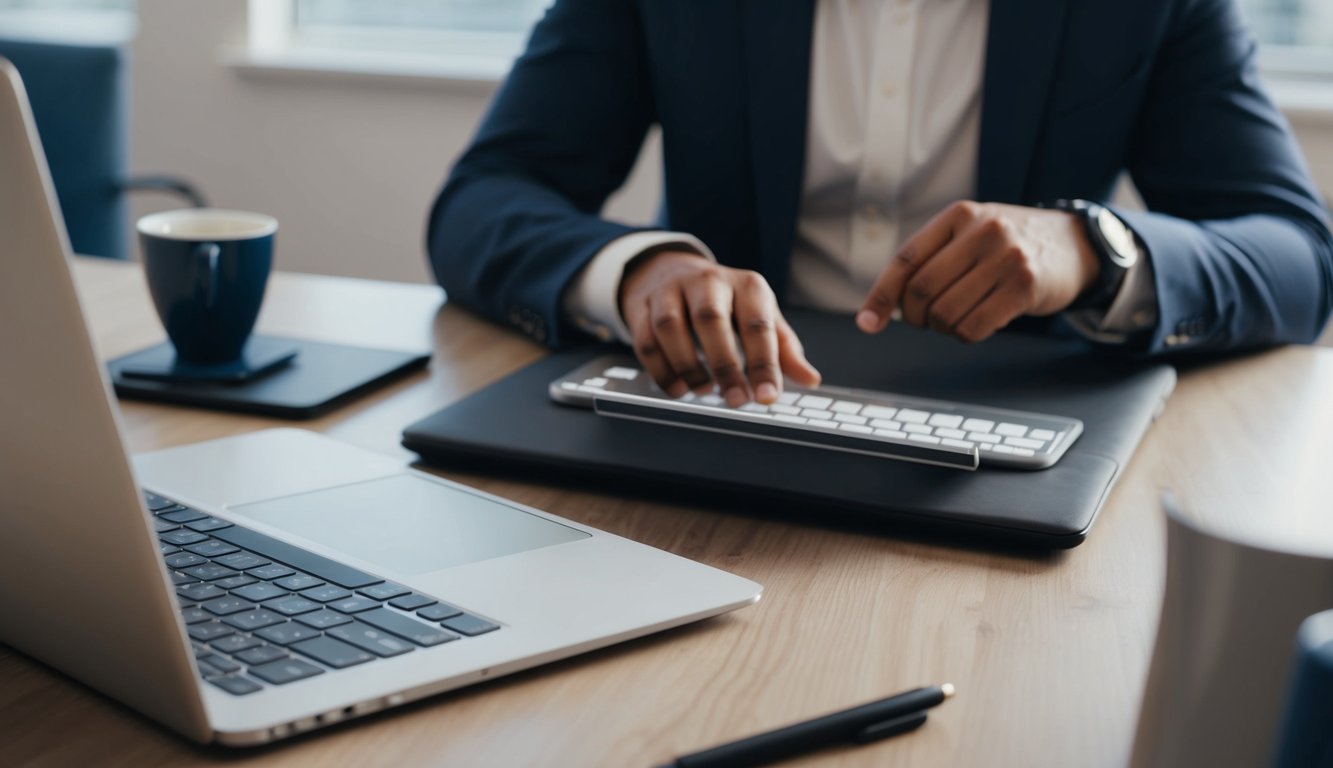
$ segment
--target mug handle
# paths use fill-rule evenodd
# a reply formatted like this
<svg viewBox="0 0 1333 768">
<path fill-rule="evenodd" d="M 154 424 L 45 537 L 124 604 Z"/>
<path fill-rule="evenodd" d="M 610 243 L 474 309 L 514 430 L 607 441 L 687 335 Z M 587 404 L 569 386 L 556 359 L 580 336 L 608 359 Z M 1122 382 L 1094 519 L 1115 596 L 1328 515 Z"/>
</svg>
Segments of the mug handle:
<svg viewBox="0 0 1333 768">
<path fill-rule="evenodd" d="M 207 310 L 213 310 L 217 300 L 219 260 L 221 248 L 217 243 L 207 242 L 197 244 L 194 249 L 195 258 L 206 262 L 206 268 L 200 272 L 201 277 L 198 293 L 202 293 L 205 298 L 205 306 Z"/>
</svg>

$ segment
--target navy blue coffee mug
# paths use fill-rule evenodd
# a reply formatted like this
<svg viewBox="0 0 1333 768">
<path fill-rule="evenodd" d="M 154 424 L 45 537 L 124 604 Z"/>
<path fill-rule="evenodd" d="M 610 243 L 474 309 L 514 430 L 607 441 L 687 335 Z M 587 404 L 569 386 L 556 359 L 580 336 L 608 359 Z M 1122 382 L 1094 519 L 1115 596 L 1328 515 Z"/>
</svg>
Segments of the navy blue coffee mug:
<svg viewBox="0 0 1333 768">
<path fill-rule="evenodd" d="M 258 316 L 272 262 L 274 240 L 278 225 L 274 218 L 260 214 L 218 209 L 186 209 L 146 215 L 137 224 L 147 282 L 158 314 L 180 361 L 198 365 L 216 365 L 238 361 Z"/>
</svg>

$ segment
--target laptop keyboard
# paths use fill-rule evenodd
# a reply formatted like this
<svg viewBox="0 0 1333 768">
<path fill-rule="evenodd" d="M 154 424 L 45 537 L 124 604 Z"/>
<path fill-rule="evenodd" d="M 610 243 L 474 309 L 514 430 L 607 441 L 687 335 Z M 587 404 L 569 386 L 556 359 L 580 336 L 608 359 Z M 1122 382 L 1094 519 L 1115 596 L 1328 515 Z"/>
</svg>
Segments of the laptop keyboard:
<svg viewBox="0 0 1333 768">
<path fill-rule="evenodd" d="M 263 534 L 205 514 L 154 494 L 144 493 L 174 587 L 202 679 L 233 695 L 252 694 L 269 685 L 283 685 L 337 670 L 496 631 L 499 625 L 455 606 Z"/>
</svg>

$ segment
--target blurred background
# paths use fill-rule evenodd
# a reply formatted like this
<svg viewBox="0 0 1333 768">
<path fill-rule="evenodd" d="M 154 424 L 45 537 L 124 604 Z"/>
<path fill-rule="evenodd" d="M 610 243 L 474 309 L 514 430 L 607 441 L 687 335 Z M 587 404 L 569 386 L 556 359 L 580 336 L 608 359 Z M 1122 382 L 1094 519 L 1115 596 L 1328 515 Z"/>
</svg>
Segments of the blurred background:
<svg viewBox="0 0 1333 768">
<path fill-rule="evenodd" d="M 171 172 L 197 182 L 214 205 L 262 211 L 281 220 L 277 265 L 280 269 L 409 281 L 430 281 L 422 248 L 425 214 L 453 158 L 462 150 L 547 0 L 77 0 L 0 0 L 0 37 L 124 44 L 130 52 L 130 169 L 137 173 Z M 1263 68 L 1272 92 L 1294 127 L 1322 190 L 1333 197 L 1333 0 L 1242 0 L 1242 7 L 1262 44 Z M 613 200 L 607 214 L 631 222 L 649 221 L 654 213 L 660 184 L 657 141 L 651 139 L 628 185 Z M 178 205 L 168 198 L 142 194 L 133 199 L 134 215 Z"/>
</svg>

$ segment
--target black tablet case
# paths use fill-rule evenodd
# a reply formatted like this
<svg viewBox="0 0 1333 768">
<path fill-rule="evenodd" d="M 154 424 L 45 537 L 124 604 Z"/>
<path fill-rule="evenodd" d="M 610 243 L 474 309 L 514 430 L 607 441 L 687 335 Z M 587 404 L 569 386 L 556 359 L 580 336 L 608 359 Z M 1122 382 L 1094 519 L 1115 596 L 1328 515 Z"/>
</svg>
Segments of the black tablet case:
<svg viewBox="0 0 1333 768">
<path fill-rule="evenodd" d="M 118 358 L 107 363 L 116 394 L 121 397 L 294 419 L 314 418 L 349 400 L 394 378 L 425 366 L 430 356 L 426 353 L 370 348 L 279 337 L 270 337 L 299 349 L 296 359 L 289 365 L 254 381 L 239 383 L 176 382 L 125 376 L 120 370 L 129 360 L 131 364 L 139 352 Z"/>
<path fill-rule="evenodd" d="M 555 404 L 548 398 L 548 384 L 595 356 L 625 349 L 600 345 L 558 352 L 407 428 L 402 443 L 430 463 L 485 469 L 504 476 L 531 473 L 568 482 L 600 483 L 648 495 L 666 494 L 760 514 L 769 506 L 811 520 L 845 520 L 886 532 L 949 529 L 988 540 L 1059 549 L 1082 542 L 1116 478 L 1175 385 L 1172 367 L 1099 351 L 1083 340 L 1006 333 L 974 346 L 896 322 L 877 337 L 857 332 L 850 317 L 798 311 L 787 314 L 827 384 L 1073 416 L 1084 421 L 1085 432 L 1055 467 L 1034 472 L 985 468 L 970 472 L 604 417 L 588 410 Z"/>
</svg>

